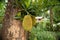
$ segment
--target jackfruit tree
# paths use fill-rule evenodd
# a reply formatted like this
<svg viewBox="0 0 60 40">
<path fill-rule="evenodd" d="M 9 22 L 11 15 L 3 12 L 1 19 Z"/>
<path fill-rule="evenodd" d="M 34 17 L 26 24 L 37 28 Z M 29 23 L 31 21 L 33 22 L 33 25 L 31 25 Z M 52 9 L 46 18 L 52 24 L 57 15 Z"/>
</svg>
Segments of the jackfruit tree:
<svg viewBox="0 0 60 40">
<path fill-rule="evenodd" d="M 46 16 L 48 19 L 50 19 L 50 23 L 49 23 L 51 27 L 50 30 L 52 31 L 53 29 L 52 27 L 53 27 L 53 24 L 56 23 L 60 22 L 59 20 L 60 20 L 60 18 L 59 18 L 60 16 L 58 16 L 60 11 L 60 0 L 0 0 L 0 24 L 2 23 L 1 33 L 0 33 L 2 37 L 2 40 L 29 40 L 29 32 L 33 33 L 33 32 L 31 32 L 33 28 L 35 31 L 37 30 L 38 31 L 38 30 L 42 30 L 37 27 L 35 27 L 37 24 L 35 19 L 36 16 L 42 16 L 44 19 Z M 42 35 L 34 36 L 32 40 L 41 40 L 37 37 Z M 40 25 L 40 26 L 43 25 L 44 27 L 46 27 L 46 20 L 45 23 L 43 23 L 44 21 L 43 19 L 41 23 L 43 23 L 43 24 Z M 50 14 L 48 14 L 45 12 L 50 11 Z M 51 33 L 49 32 L 48 34 Z M 3 11 L 1 11 L 2 9 Z M 44 33 L 45 31 L 43 31 Z M 38 33 L 36 33 L 37 35 Z M 34 34 L 32 34 L 33 36 Z M 41 34 L 42 34 L 42 31 Z M 56 17 L 58 17 L 56 18 Z M 44 37 L 44 35 L 43 36 Z M 47 36 L 48 37 L 48 35 Z M 55 39 L 55 37 L 54 38 Z M 58 10 L 58 11 L 57 10 Z M 58 18 L 58 19 L 57 19 Z M 48 23 L 47 23 L 48 24 Z M 35 28 L 35 29 L 34 29 Z M 38 28 L 38 29 L 37 28 Z M 46 34 L 46 33 L 45 33 Z M 43 39 L 42 40 L 43 40 Z"/>
</svg>

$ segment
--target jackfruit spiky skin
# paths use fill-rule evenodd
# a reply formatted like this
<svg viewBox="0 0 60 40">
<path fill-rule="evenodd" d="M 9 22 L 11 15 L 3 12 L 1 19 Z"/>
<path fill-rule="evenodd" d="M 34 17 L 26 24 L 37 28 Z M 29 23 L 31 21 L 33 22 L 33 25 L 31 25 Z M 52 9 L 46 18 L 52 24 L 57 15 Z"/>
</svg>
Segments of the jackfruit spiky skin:
<svg viewBox="0 0 60 40">
<path fill-rule="evenodd" d="M 27 31 L 31 31 L 33 24 L 32 26 L 33 22 L 32 24 L 32 19 L 31 15 L 25 15 L 22 23 L 23 28 Z"/>
<path fill-rule="evenodd" d="M 34 26 L 36 23 L 36 21 L 35 16 L 31 16 L 32 18 L 32 23 L 33 21 L 32 25 Z"/>
</svg>

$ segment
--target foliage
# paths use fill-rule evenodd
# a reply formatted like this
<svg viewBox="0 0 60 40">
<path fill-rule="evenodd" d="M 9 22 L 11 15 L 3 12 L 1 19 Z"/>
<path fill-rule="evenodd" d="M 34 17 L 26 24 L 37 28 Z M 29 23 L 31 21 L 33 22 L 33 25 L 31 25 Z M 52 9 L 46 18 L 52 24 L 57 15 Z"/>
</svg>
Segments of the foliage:
<svg viewBox="0 0 60 40">
<path fill-rule="evenodd" d="M 5 4 L 0 2 L 0 16 L 4 16 L 4 15 L 5 9 L 4 11 L 5 8 Z"/>
<path fill-rule="evenodd" d="M 53 8 L 54 15 L 54 19 L 55 23 L 56 23 L 60 22 L 60 6 L 57 6 Z"/>
<path fill-rule="evenodd" d="M 15 0 L 14 6 L 15 5 L 17 7 L 21 8 L 21 10 L 23 11 L 17 13 L 16 15 L 16 19 L 23 20 L 24 16 L 28 14 L 26 13 L 30 13 L 30 15 L 35 16 L 43 16 L 45 18 L 41 20 L 39 24 L 38 22 L 36 25 L 35 24 L 31 31 L 30 38 L 30 40 L 56 40 L 55 33 L 55 32 L 59 32 L 60 30 L 60 23 L 59 25 L 60 21 L 60 0 L 33 0 L 35 1 L 31 0 Z M 0 24 L 1 24 L 3 19 L 4 17 L 3 18 L 5 10 L 6 3 L 5 5 L 5 0 L 0 0 Z M 48 13 L 46 12 L 51 10 L 50 9 L 52 6 L 53 14 L 53 20 L 54 18 L 53 22 L 54 20 L 53 28 L 52 26 L 53 29 L 51 33 L 50 23 L 50 19 L 49 21 L 50 17 L 50 12 Z M 60 33 L 57 33 L 57 37 L 58 35 Z M 27 20 L 29 21 L 28 18 Z M 23 9 L 24 10 L 22 10 L 22 9 Z M 34 23 L 33 22 L 33 24 L 34 24 Z M 2 26 L 3 25 L 1 25 L 1 26 Z M 54 32 L 53 33 L 53 31 L 54 31 Z"/>
<path fill-rule="evenodd" d="M 33 28 L 30 35 L 30 40 L 35 40 L 33 39 L 42 40 L 56 40 L 56 34 L 53 32 L 49 31 L 45 31 L 45 27 L 44 29 L 42 25 L 41 27 L 39 23 L 36 27 L 33 27 Z"/>
<path fill-rule="evenodd" d="M 4 16 L 3 18 L 5 10 L 6 3 L 5 5 L 5 0 L 1 0 L 0 3 L 0 24 L 2 23 Z"/>
</svg>

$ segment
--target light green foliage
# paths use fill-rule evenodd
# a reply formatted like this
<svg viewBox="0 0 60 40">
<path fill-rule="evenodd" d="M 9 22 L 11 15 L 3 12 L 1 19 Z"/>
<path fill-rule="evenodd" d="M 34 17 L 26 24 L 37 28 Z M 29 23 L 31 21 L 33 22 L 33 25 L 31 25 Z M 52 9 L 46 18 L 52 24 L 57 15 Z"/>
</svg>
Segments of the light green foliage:
<svg viewBox="0 0 60 40">
<path fill-rule="evenodd" d="M 30 40 L 34 40 L 35 36 L 37 39 L 38 40 L 56 40 L 56 36 L 55 32 L 45 31 L 45 30 L 42 25 L 41 27 L 39 23 L 36 27 L 33 27 L 33 28 L 30 35 Z"/>
<path fill-rule="evenodd" d="M 31 0 L 16 0 L 17 6 L 21 5 L 19 6 L 23 7 L 22 6 L 26 8 L 30 8 L 29 7 L 31 3 Z"/>
<path fill-rule="evenodd" d="M 0 3 L 0 25 L 2 23 L 5 10 L 5 1 L 1 0 Z"/>
<path fill-rule="evenodd" d="M 25 0 L 24 2 L 27 8 L 30 6 L 31 2 L 31 0 Z"/>
<path fill-rule="evenodd" d="M 5 6 L 5 0 L 0 0 L 0 29 L 1 29 L 3 20 L 4 16 L 3 18 L 4 15 L 5 9 L 6 4 Z"/>
<path fill-rule="evenodd" d="M 4 16 L 4 15 L 5 9 L 4 11 L 5 8 L 5 4 L 0 2 L 0 16 Z"/>
</svg>

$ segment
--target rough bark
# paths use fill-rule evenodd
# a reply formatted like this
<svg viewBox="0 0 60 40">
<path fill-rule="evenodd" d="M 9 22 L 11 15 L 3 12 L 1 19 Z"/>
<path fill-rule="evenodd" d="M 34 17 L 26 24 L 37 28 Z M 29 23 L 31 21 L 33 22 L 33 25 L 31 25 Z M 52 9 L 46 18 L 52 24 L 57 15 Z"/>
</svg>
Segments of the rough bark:
<svg viewBox="0 0 60 40">
<path fill-rule="evenodd" d="M 8 4 L 7 5 L 5 14 L 3 22 L 2 33 L 2 40 L 26 40 L 26 33 L 22 27 L 22 25 L 21 21 L 17 20 L 14 19 L 14 17 L 16 14 L 18 9 L 13 7 L 12 2 L 13 4 L 13 0 L 8 0 Z"/>
</svg>

